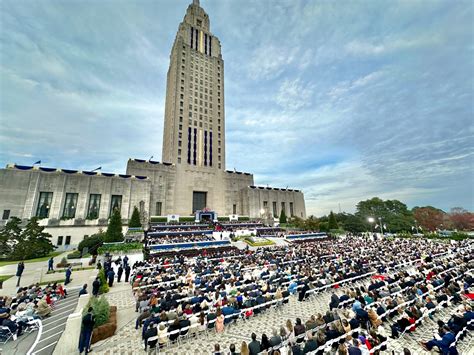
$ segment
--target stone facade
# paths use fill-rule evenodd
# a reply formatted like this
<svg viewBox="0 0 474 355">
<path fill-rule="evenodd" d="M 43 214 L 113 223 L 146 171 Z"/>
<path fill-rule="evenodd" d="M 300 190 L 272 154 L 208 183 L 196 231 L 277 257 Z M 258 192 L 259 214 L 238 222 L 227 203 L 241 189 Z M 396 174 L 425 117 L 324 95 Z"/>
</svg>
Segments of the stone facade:
<svg viewBox="0 0 474 355">
<path fill-rule="evenodd" d="M 0 211 L 2 218 L 0 225 L 13 216 L 26 220 L 37 215 L 48 232 L 53 235 L 54 243 L 63 248 L 75 247 L 85 236 L 90 235 L 105 227 L 113 207 L 119 207 L 125 224 L 131 216 L 134 206 L 139 208 L 143 216 L 164 216 L 172 214 L 190 216 L 198 209 L 206 207 L 217 212 L 218 216 L 238 215 L 259 218 L 270 215 L 279 216 L 283 208 L 287 216 L 307 217 L 303 193 L 298 190 L 255 186 L 253 175 L 249 173 L 225 170 L 224 64 L 219 39 L 211 33 L 209 17 L 196 0 L 188 7 L 185 17 L 180 25 L 172 48 L 168 73 L 163 138 L 163 163 L 129 158 L 125 175 L 35 167 L 8 165 L 6 169 L 0 169 Z"/>
</svg>

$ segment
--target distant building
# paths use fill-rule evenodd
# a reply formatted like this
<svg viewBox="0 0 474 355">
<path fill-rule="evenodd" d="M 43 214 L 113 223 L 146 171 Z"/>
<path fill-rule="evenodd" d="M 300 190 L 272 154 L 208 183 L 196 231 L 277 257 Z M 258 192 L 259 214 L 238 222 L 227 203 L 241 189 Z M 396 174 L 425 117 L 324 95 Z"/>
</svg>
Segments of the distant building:
<svg viewBox="0 0 474 355">
<path fill-rule="evenodd" d="M 222 58 L 220 40 L 210 32 L 210 23 L 208 15 L 200 6 L 198 1 L 194 0 L 180 25 L 172 48 L 168 70 L 162 155 L 162 163 L 129 158 L 125 175 L 38 167 L 29 167 L 10 164 L 0 171 L 0 211 L 3 215 L 3 223 L 12 216 L 28 219 L 34 216 L 40 217 L 48 232 L 53 235 L 54 243 L 61 247 L 72 247 L 85 237 L 94 233 L 105 226 L 113 208 L 119 208 L 125 223 L 131 216 L 134 206 L 138 207 L 143 217 L 174 215 L 188 216 L 199 210 L 206 208 L 216 211 L 219 216 L 237 215 L 259 218 L 268 212 L 278 217 L 283 208 L 287 216 L 306 218 L 304 195 L 298 190 L 254 186 L 253 174 L 225 170 L 224 62 Z"/>
</svg>

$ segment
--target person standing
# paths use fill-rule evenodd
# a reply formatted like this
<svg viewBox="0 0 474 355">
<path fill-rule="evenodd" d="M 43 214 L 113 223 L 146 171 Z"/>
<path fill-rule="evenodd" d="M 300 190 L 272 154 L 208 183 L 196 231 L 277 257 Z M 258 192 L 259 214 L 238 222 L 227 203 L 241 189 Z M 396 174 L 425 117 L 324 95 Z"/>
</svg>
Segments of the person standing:
<svg viewBox="0 0 474 355">
<path fill-rule="evenodd" d="M 118 268 L 117 277 L 117 282 L 121 282 L 121 278 L 123 273 L 123 268 L 121 264 Z"/>
<path fill-rule="evenodd" d="M 65 274 L 66 276 L 65 282 L 64 284 L 66 285 L 71 282 L 70 278 L 72 273 L 72 269 L 70 265 L 66 270 Z"/>
<path fill-rule="evenodd" d="M 129 282 L 129 278 L 131 270 L 130 266 L 127 264 L 125 267 L 125 282 L 129 283 L 127 282 Z"/>
<path fill-rule="evenodd" d="M 16 275 L 18 277 L 16 287 L 19 287 L 20 285 L 20 283 L 21 277 L 25 267 L 23 261 L 20 261 L 17 266 L 17 270 Z"/>
<path fill-rule="evenodd" d="M 108 279 L 108 283 L 109 287 L 112 287 L 113 285 L 115 274 L 114 270 L 112 269 L 114 268 L 110 268 L 107 274 Z"/>
<path fill-rule="evenodd" d="M 54 271 L 53 264 L 54 264 L 54 260 L 53 257 L 51 257 L 48 262 L 48 272 L 50 271 Z"/>
<path fill-rule="evenodd" d="M 101 284 L 99 276 L 98 278 L 97 276 L 92 285 L 92 292 L 93 296 L 98 297 L 99 292 Z"/>
<path fill-rule="evenodd" d="M 123 266 L 125 269 L 128 264 L 129 259 L 127 255 L 125 255 L 125 257 L 123 259 Z"/>
<path fill-rule="evenodd" d="M 95 322 L 95 318 L 93 314 L 93 308 L 89 306 L 88 313 L 82 318 L 82 327 L 80 337 L 79 349 L 80 353 L 84 353 L 87 354 L 91 351 L 90 346 L 92 335 L 93 330 Z"/>
</svg>

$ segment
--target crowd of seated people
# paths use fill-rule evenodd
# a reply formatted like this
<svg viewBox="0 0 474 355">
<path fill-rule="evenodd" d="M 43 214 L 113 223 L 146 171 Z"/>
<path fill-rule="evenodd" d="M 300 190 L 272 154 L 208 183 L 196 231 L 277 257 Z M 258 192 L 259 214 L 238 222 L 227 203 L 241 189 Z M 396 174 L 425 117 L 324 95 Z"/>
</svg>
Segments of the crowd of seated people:
<svg viewBox="0 0 474 355">
<path fill-rule="evenodd" d="M 309 242 L 287 247 L 278 247 L 216 258 L 205 257 L 183 258 L 176 260 L 156 259 L 152 262 L 135 268 L 132 282 L 137 302 L 136 310 L 140 313 L 137 319 L 137 327 L 143 326 L 142 333 L 145 340 L 150 323 L 153 333 L 164 326 L 162 333 L 176 331 L 172 334 L 179 334 L 183 324 L 194 321 L 198 318 L 206 324 L 219 330 L 219 324 L 231 321 L 237 317 L 249 317 L 253 314 L 265 311 L 271 305 L 267 302 L 281 304 L 287 299 L 289 294 L 298 293 L 300 301 L 317 288 L 323 289 L 335 284 L 343 283 L 349 279 L 375 273 L 381 274 L 408 262 L 412 262 L 425 258 L 428 262 L 439 254 L 444 254 L 454 248 L 448 245 L 425 240 L 410 241 L 404 240 L 382 240 L 374 241 L 368 238 L 352 238 L 352 239 Z"/>
<path fill-rule="evenodd" d="M 212 234 L 200 234 L 184 235 L 178 234 L 180 235 L 170 235 L 148 236 L 146 239 L 146 245 L 163 244 L 186 243 L 194 242 L 213 241 L 215 240 Z"/>
<path fill-rule="evenodd" d="M 52 283 L 42 287 L 37 282 L 37 284 L 19 288 L 15 297 L 0 297 L 0 326 L 6 327 L 16 336 L 22 335 L 24 329 L 37 319 L 48 317 L 54 308 L 56 302 L 60 299 L 67 297 L 67 290 L 60 284 Z"/>
<path fill-rule="evenodd" d="M 333 293 L 328 311 L 323 315 L 312 315 L 304 324 L 298 317 L 294 325 L 290 319 L 279 330 L 273 329 L 271 339 L 263 333 L 259 342 L 253 333 L 251 343 L 242 345 L 242 349 L 248 349 L 254 354 L 264 351 L 271 353 L 278 349 L 279 353 L 305 354 L 317 350 L 316 354 L 323 354 L 328 348 L 338 354 L 368 354 L 371 350 L 376 354 L 387 349 L 387 340 L 416 329 L 416 323 L 439 306 L 444 306 L 449 302 L 457 304 L 462 302 L 461 294 L 470 288 L 474 280 L 467 271 L 473 266 L 468 264 L 473 258 L 473 251 L 464 251 L 447 259 L 425 264 L 410 273 L 404 271 L 387 278 L 377 278 L 367 287 L 350 288 L 339 296 Z M 436 346 L 445 355 L 453 341 L 455 334 L 465 327 L 474 316 L 470 305 L 462 305 L 460 311 L 450 319 L 447 325 L 442 322 L 438 322 L 440 329 L 438 338 L 422 345 L 430 350 Z M 389 322 L 386 328 L 382 325 Z"/>
</svg>

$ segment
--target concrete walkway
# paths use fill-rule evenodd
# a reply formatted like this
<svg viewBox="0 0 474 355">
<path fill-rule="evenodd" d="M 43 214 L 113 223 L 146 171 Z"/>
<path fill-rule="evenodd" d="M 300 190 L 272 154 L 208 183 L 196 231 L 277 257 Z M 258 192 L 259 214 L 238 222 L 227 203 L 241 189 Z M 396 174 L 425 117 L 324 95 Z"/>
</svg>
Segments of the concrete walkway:
<svg viewBox="0 0 474 355">
<path fill-rule="evenodd" d="M 48 261 L 40 261 L 42 262 L 25 263 L 25 268 L 20 281 L 20 286 L 25 287 L 40 282 L 47 282 L 65 279 L 65 268 L 54 268 L 58 272 L 47 274 L 48 266 Z M 89 270 L 73 271 L 71 278 L 72 282 L 66 286 L 69 287 L 81 286 L 85 283 L 91 284 L 93 278 L 98 272 L 94 269 Z M 2 289 L 0 289 L 0 295 L 9 296 L 15 295 L 18 288 L 16 285 L 18 277 L 14 276 L 3 282 Z M 16 263 L 12 265 L 7 265 L 0 267 L 0 275 L 16 275 L 17 264 Z M 69 260 L 75 263 L 81 263 L 83 267 L 88 267 L 89 258 L 75 260 Z M 60 262 L 62 258 L 66 256 L 70 251 L 59 255 L 54 258 L 54 263 L 55 265 Z"/>
</svg>

